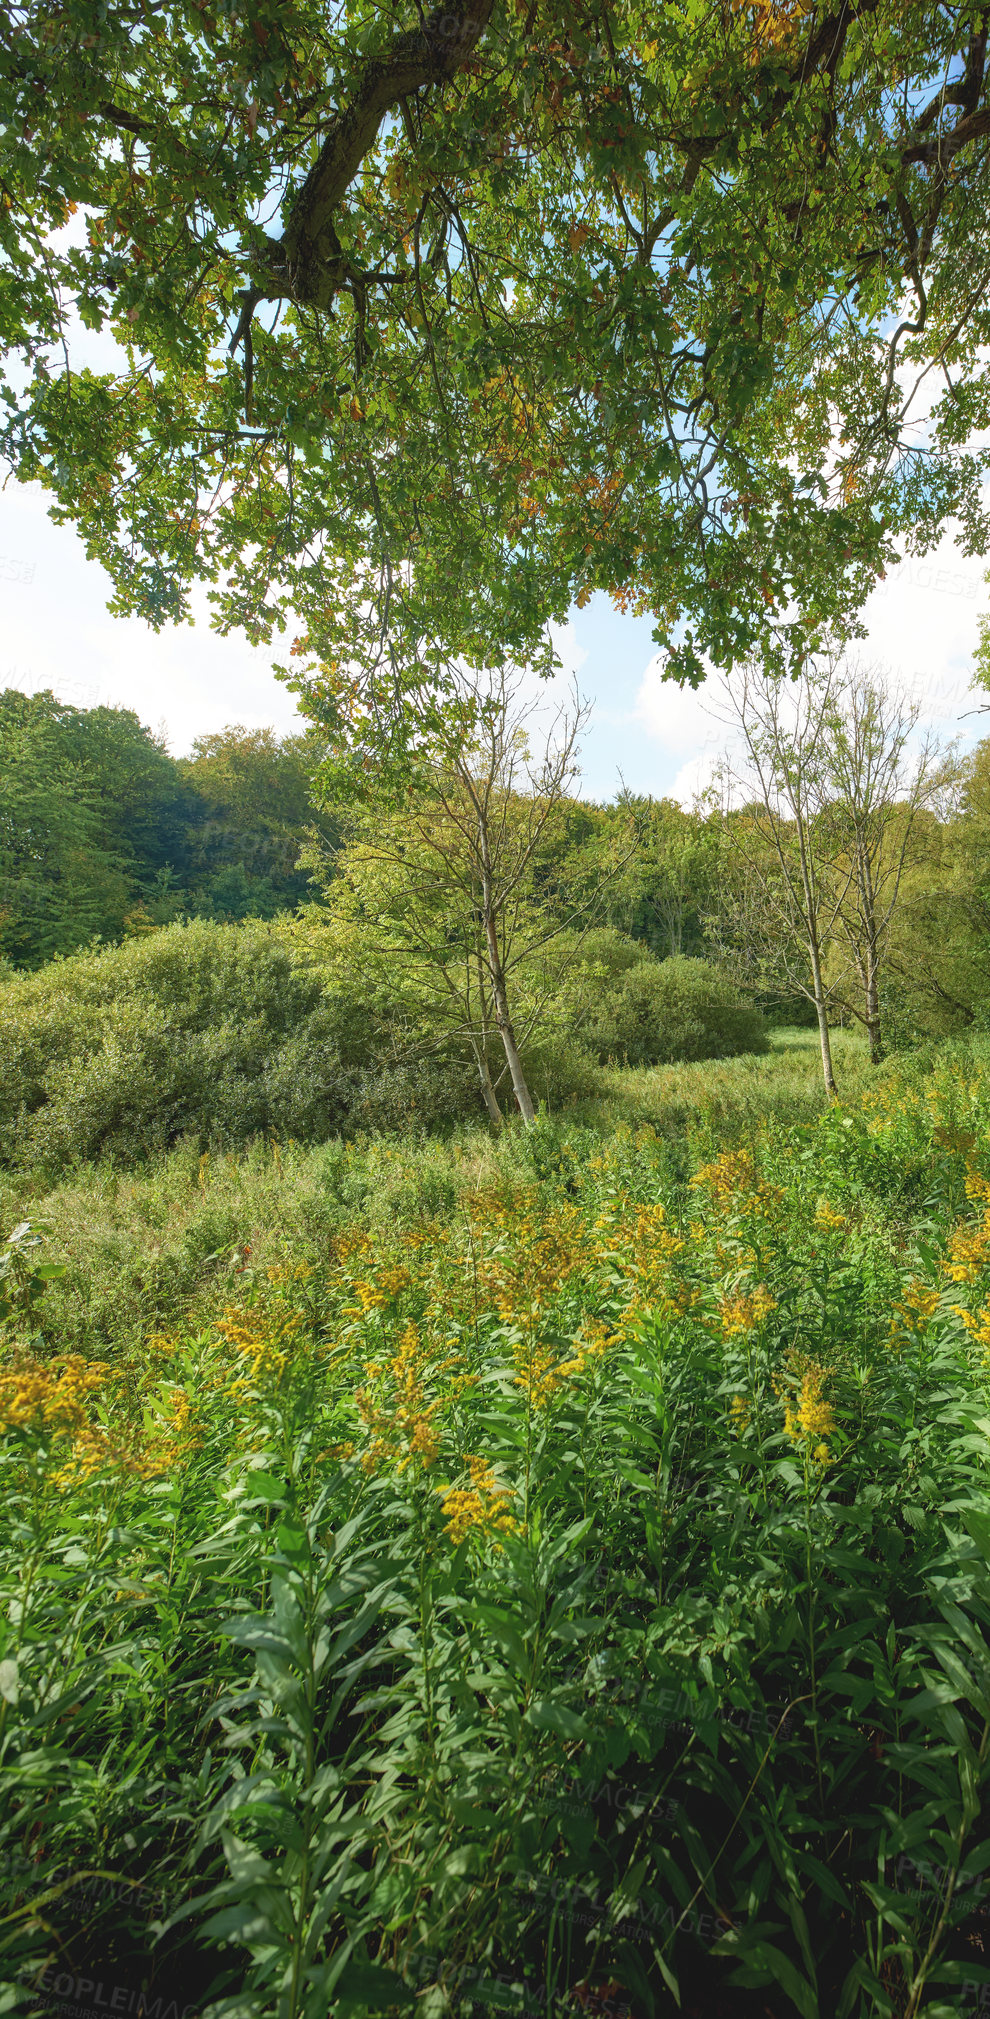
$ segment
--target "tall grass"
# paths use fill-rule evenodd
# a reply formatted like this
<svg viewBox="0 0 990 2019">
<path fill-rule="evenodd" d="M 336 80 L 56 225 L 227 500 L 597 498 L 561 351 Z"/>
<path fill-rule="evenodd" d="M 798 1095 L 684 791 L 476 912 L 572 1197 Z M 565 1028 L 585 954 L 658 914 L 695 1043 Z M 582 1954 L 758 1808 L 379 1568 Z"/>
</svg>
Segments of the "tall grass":
<svg viewBox="0 0 990 2019">
<path fill-rule="evenodd" d="M 279 1261 L 288 1252 L 319 1260 L 338 1227 L 356 1222 L 373 1233 L 425 1217 L 450 1217 L 467 1191 L 536 1170 L 534 1147 L 516 1127 L 497 1141 L 484 1124 L 462 1124 L 437 1137 L 406 1141 L 388 1132 L 325 1145 L 260 1139 L 242 1153 L 204 1153 L 191 1141 L 140 1165 L 82 1164 L 53 1185 L 43 1173 L 0 1171 L 0 1230 L 28 1216 L 50 1230 L 66 1275 L 47 1300 L 41 1335 L 50 1344 L 96 1351 L 128 1350 L 149 1332 L 211 1311 L 221 1288 L 236 1279 L 248 1246 L 258 1267 Z M 771 1057 L 600 1073 L 598 1098 L 568 1105 L 548 1126 L 564 1121 L 596 1138 L 620 1126 L 652 1125 L 666 1145 L 675 1170 L 723 1146 L 760 1143 L 769 1124 L 811 1120 L 825 1109 L 816 1044 L 810 1032 L 774 1032 Z M 853 1097 L 871 1078 L 865 1048 L 854 1034 L 838 1032 L 835 1055 L 845 1091 Z"/>
</svg>

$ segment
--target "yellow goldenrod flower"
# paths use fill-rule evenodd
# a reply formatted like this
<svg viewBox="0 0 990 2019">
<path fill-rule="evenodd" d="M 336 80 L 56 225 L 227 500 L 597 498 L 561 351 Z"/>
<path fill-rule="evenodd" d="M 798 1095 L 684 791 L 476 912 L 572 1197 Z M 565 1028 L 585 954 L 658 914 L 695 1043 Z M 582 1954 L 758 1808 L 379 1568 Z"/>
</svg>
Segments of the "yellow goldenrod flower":
<svg viewBox="0 0 990 2019">
<path fill-rule="evenodd" d="M 961 1306 L 953 1306 L 954 1311 L 962 1320 L 967 1330 L 977 1343 L 985 1349 L 985 1353 L 990 1351 L 990 1304 L 985 1304 L 980 1311 L 975 1314 L 971 1313 Z"/>
<path fill-rule="evenodd" d="M 467 1463 L 471 1484 L 470 1488 L 437 1488 L 442 1496 L 442 1509 L 447 1531 L 455 1545 L 473 1530 L 498 1541 L 501 1535 L 522 1532 L 522 1524 L 512 1516 L 510 1496 L 497 1483 L 493 1469 L 489 1462 L 480 1457 L 468 1456 Z"/>
<path fill-rule="evenodd" d="M 518 1370 L 513 1383 L 523 1390 L 527 1402 L 532 1408 L 547 1408 L 562 1386 L 561 1371 L 554 1359 L 552 1349 L 524 1345 L 515 1354 Z"/>
<path fill-rule="evenodd" d="M 911 1332 L 924 1331 L 937 1312 L 940 1304 L 940 1293 L 937 1288 L 927 1285 L 919 1279 L 912 1279 L 904 1290 L 901 1301 L 893 1307 L 897 1316 Z"/>
<path fill-rule="evenodd" d="M 724 1214 L 752 1213 L 767 1216 L 774 1212 L 784 1198 L 781 1188 L 769 1184 L 759 1175 L 751 1151 L 741 1149 L 724 1153 L 711 1162 L 700 1167 L 691 1181 L 693 1187 L 706 1189 L 716 1210 Z"/>
<path fill-rule="evenodd" d="M 838 1232 L 845 1231 L 849 1226 L 848 1217 L 835 1209 L 831 1205 L 826 1199 L 822 1198 L 818 1202 L 815 1213 L 815 1226 L 825 1232 Z"/>
<path fill-rule="evenodd" d="M 58 1433 L 80 1432 L 88 1426 L 87 1398 L 111 1373 L 108 1363 L 86 1361 L 82 1355 L 68 1355 L 46 1363 L 23 1357 L 7 1370 L 0 1373 L 0 1424 L 13 1428 L 35 1427 Z"/>
<path fill-rule="evenodd" d="M 724 1337 L 728 1339 L 754 1331 L 777 1308 L 775 1300 L 765 1285 L 757 1285 L 752 1291 L 739 1293 L 723 1298 L 719 1304 L 719 1314 Z"/>
<path fill-rule="evenodd" d="M 826 1440 L 836 1427 L 834 1412 L 823 1392 L 827 1376 L 818 1362 L 807 1362 L 804 1367 L 797 1397 L 785 1399 L 785 1433 L 791 1441 L 803 1447 L 822 1466 L 830 1461 Z"/>
<path fill-rule="evenodd" d="M 370 1438 L 361 1458 L 362 1468 L 370 1473 L 393 1464 L 401 1472 L 416 1459 L 425 1465 L 433 1464 L 439 1450 L 439 1437 L 433 1418 L 441 1403 L 438 1395 L 428 1402 L 425 1383 L 430 1374 L 431 1349 L 422 1340 L 417 1326 L 411 1322 L 404 1329 L 394 1354 L 387 1363 L 376 1361 L 368 1363 L 365 1370 L 366 1382 L 377 1383 L 377 1393 L 364 1384 L 356 1390 L 355 1403 Z M 446 1369 L 446 1360 L 433 1372 L 440 1373 Z"/>
<path fill-rule="evenodd" d="M 976 1225 L 964 1223 L 957 1228 L 950 1239 L 944 1273 L 952 1280 L 958 1282 L 973 1282 L 990 1267 L 990 1212 Z"/>
</svg>

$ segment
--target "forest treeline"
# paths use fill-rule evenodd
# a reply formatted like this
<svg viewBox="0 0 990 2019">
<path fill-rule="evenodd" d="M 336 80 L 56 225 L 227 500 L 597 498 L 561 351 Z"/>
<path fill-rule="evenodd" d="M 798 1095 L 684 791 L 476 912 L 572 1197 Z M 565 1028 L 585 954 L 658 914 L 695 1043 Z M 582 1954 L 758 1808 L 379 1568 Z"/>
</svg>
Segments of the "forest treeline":
<svg viewBox="0 0 990 2019">
<path fill-rule="evenodd" d="M 97 942 L 114 943 L 185 917 L 233 921 L 274 916 L 318 895 L 301 853 L 319 837 L 330 850 L 340 838 L 340 822 L 313 803 L 308 778 L 322 751 L 312 728 L 293 737 L 234 725 L 196 740 L 189 758 L 174 759 L 161 736 L 123 707 L 75 708 L 47 691 L 30 695 L 8 688 L 0 697 L 0 957 L 16 969 L 31 969 Z M 672 802 L 623 798 L 609 808 L 572 800 L 559 846 L 577 870 L 594 879 L 596 846 L 633 814 L 638 842 L 635 864 L 609 895 L 607 918 L 659 956 L 703 951 L 704 917 L 716 886 L 711 829 Z"/>
<path fill-rule="evenodd" d="M 296 905 L 307 893 L 307 874 L 296 867 L 305 830 L 317 818 L 309 800 L 307 735 L 279 739 L 273 731 L 234 727 L 197 739 L 189 758 L 172 758 L 162 736 L 143 725 L 133 711 L 112 707 L 76 708 L 45 692 L 29 695 L 10 689 L 0 694 L 0 956 L 16 968 L 31 968 L 96 941 L 115 942 L 186 916 L 229 920 L 269 916 Z"/>
<path fill-rule="evenodd" d="M 821 940 L 822 990 L 830 1022 L 864 1020 L 864 941 L 873 932 L 875 1008 L 887 1046 L 984 1026 L 990 978 L 990 739 L 962 758 L 943 751 L 922 773 L 904 764 L 904 721 L 873 736 L 872 773 L 881 748 L 898 761 L 859 823 L 869 829 L 875 917 L 849 917 L 849 892 L 861 909 L 862 866 L 855 855 L 855 789 L 845 781 L 844 826 L 836 827 L 836 761 L 793 803 L 795 731 L 781 732 L 765 786 L 768 727 L 757 711 L 749 719 L 751 763 L 733 804 L 715 789 L 692 808 L 623 791 L 605 805 L 560 790 L 525 873 L 530 913 L 572 939 L 575 925 L 613 930 L 651 958 L 700 957 L 718 968 L 774 1021 L 813 1021 L 814 1001 L 808 978 L 808 929 Z M 180 759 L 129 709 L 72 707 L 50 694 L 7 691 L 0 696 L 0 959 L 9 971 L 42 969 L 52 958 L 133 940 L 180 921 L 290 918 L 305 943 L 331 900 L 338 938 L 373 918 L 393 917 L 382 951 L 387 964 L 396 951 L 395 918 L 409 922 L 416 801 L 392 811 L 333 806 L 310 782 L 324 755 L 315 729 L 290 737 L 235 726 L 197 740 L 190 756 Z M 802 821 L 818 868 L 811 918 L 793 865 L 803 858 Z M 392 870 L 369 854 L 369 836 L 389 832 L 396 844 Z M 441 905 L 424 929 L 433 942 L 451 940 L 451 918 Z M 817 751 L 824 737 L 813 709 L 803 729 Z M 428 853 L 422 875 L 433 885 L 438 863 Z M 615 997 L 612 956 L 602 992 Z M 406 896 L 396 898 L 395 862 Z"/>
</svg>

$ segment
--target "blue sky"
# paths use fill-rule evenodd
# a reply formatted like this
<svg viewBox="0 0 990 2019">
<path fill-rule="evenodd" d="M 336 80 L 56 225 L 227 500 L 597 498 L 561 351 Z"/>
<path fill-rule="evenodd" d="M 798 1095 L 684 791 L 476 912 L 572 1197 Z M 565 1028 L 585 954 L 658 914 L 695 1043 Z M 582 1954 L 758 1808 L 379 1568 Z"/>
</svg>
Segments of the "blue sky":
<svg viewBox="0 0 990 2019">
<path fill-rule="evenodd" d="M 205 591 L 195 603 L 196 622 L 154 633 L 139 619 L 113 619 L 105 609 L 110 581 L 97 563 L 89 561 L 73 528 L 51 524 L 42 488 L 10 482 L 0 492 L 0 684 L 34 692 L 47 687 L 77 706 L 129 706 L 152 728 L 164 728 L 175 755 L 187 753 L 195 737 L 237 722 L 249 728 L 272 724 L 283 734 L 301 725 L 295 699 L 273 675 L 275 652 L 249 646 L 241 636 L 220 639 L 210 628 Z M 604 801 L 615 794 L 621 777 L 636 792 L 675 796 L 687 804 L 704 785 L 726 734 L 711 714 L 719 699 L 710 682 L 697 695 L 661 680 L 649 619 L 621 615 L 599 594 L 560 631 L 557 641 L 565 669 L 560 691 L 572 674 L 593 710 L 582 748 L 583 791 Z M 990 716 L 973 714 L 990 696 L 971 690 L 970 676 L 980 614 L 990 602 L 980 563 L 960 555 L 949 532 L 936 555 L 903 561 L 865 606 L 869 636 L 858 649 L 861 660 L 884 669 L 920 699 L 924 724 L 965 746 L 990 733 Z M 74 324 L 73 363 L 112 369 L 120 356 L 108 331 L 93 333 Z M 84 223 L 81 216 L 66 229 L 69 237 Z"/>
<path fill-rule="evenodd" d="M 205 597 L 198 606 L 198 622 L 154 634 L 138 619 L 113 619 L 106 610 L 109 581 L 97 563 L 88 561 L 73 528 L 51 524 L 42 490 L 9 483 L 0 494 L 0 684 L 31 692 L 48 687 L 77 706 L 118 705 L 131 707 L 153 728 L 164 724 L 175 755 L 187 752 L 195 736 L 237 721 L 251 728 L 271 723 L 284 733 L 299 723 L 294 700 L 272 675 L 272 652 L 250 647 L 241 637 L 219 638 L 210 630 Z M 648 619 L 620 615 L 599 595 L 558 635 L 564 665 L 594 707 L 583 748 L 583 788 L 588 796 L 606 800 L 616 792 L 620 772 L 633 790 L 691 800 L 725 736 L 709 712 L 718 699 L 710 686 L 693 695 L 661 681 Z M 970 671 L 980 615 L 990 599 L 978 561 L 962 558 L 948 537 L 934 557 L 906 560 L 867 605 L 869 636 L 859 653 L 907 682 L 922 701 L 924 718 L 948 738 L 958 733 L 966 744 L 990 733 L 990 717 L 965 715 L 990 697 L 970 690 Z"/>
</svg>

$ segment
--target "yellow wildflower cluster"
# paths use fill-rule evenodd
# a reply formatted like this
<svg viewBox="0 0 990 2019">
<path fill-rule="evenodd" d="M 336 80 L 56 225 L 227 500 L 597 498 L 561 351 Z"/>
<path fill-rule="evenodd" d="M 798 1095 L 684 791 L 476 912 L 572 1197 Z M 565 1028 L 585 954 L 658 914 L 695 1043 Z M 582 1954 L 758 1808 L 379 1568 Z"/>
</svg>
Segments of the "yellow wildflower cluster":
<svg viewBox="0 0 990 2019">
<path fill-rule="evenodd" d="M 962 1320 L 965 1327 L 977 1344 L 983 1348 L 984 1365 L 990 1360 L 990 1304 L 985 1304 L 976 1314 L 968 1312 L 962 1305 L 953 1307 L 956 1313 Z"/>
<path fill-rule="evenodd" d="M 135 1462 L 132 1454 L 123 1450 L 98 1427 L 87 1425 L 75 1435 L 69 1455 L 50 1475 L 50 1487 L 57 1492 L 67 1492 L 77 1487 L 110 1464 L 140 1472 L 141 1465 Z"/>
<path fill-rule="evenodd" d="M 294 1265 L 281 1264 L 269 1266 L 265 1273 L 268 1282 L 276 1287 L 283 1287 L 295 1282 L 307 1282 L 315 1273 L 314 1264 L 306 1262 Z"/>
<path fill-rule="evenodd" d="M 0 1425 L 8 1429 L 30 1431 L 69 1441 L 59 1449 L 61 1461 L 48 1478 L 53 1492 L 67 1491 L 109 1465 L 130 1470 L 140 1470 L 140 1461 L 130 1443 L 90 1417 L 89 1398 L 115 1377 L 109 1363 L 88 1361 L 81 1355 L 60 1356 L 57 1360 L 42 1362 L 24 1355 L 0 1372 Z"/>
<path fill-rule="evenodd" d="M 824 1466 L 830 1462 L 830 1454 L 826 1440 L 836 1428 L 834 1410 L 823 1394 L 827 1376 L 819 1362 L 809 1361 L 803 1365 L 798 1395 L 785 1397 L 785 1433 L 791 1441 L 803 1448 L 817 1464 Z"/>
<path fill-rule="evenodd" d="M 276 1320 L 261 1310 L 227 1306 L 215 1327 L 221 1338 L 238 1352 L 247 1363 L 247 1374 L 238 1376 L 226 1386 L 230 1397 L 244 1396 L 261 1386 L 280 1385 L 298 1346 L 297 1335 L 303 1322 L 300 1314 L 293 1313 Z"/>
<path fill-rule="evenodd" d="M 357 1280 L 353 1285 L 352 1293 L 357 1300 L 355 1304 L 343 1307 L 345 1316 L 359 1317 L 373 1310 L 382 1309 L 400 1297 L 403 1292 L 409 1288 L 413 1280 L 410 1270 L 403 1265 L 392 1267 L 381 1267 L 373 1278 Z"/>
<path fill-rule="evenodd" d="M 729 1413 L 732 1426 L 740 1435 L 748 1429 L 751 1418 L 751 1404 L 748 1398 L 737 1393 L 731 1399 Z"/>
<path fill-rule="evenodd" d="M 402 1236 L 402 1244 L 405 1249 L 415 1254 L 425 1249 L 431 1249 L 443 1244 L 448 1230 L 437 1220 L 423 1220 L 414 1227 L 405 1231 Z M 458 1153 L 458 1146 L 454 1146 L 455 1157 Z"/>
<path fill-rule="evenodd" d="M 744 1214 L 752 1214 L 767 1217 L 774 1213 L 783 1199 L 782 1189 L 766 1182 L 758 1172 L 751 1152 L 744 1148 L 725 1153 L 699 1168 L 691 1182 L 694 1187 L 705 1189 L 717 1211 L 726 1217 Z"/>
<path fill-rule="evenodd" d="M 648 1319 L 673 1323 L 698 1302 L 700 1292 L 674 1267 L 689 1245 L 685 1237 L 671 1231 L 664 1206 L 658 1203 L 633 1206 L 626 1195 L 620 1195 L 594 1223 L 599 1242 L 592 1249 L 595 1261 L 606 1264 L 610 1274 L 623 1276 L 634 1293 L 617 1329 L 621 1335 L 630 1336 Z M 706 1231 L 692 1223 L 688 1233 L 696 1240 Z"/>
<path fill-rule="evenodd" d="M 470 1488 L 440 1488 L 443 1514 L 449 1536 L 456 1545 L 474 1530 L 497 1539 L 502 1534 L 522 1533 L 522 1524 L 512 1516 L 510 1496 L 498 1485 L 492 1466 L 481 1457 L 469 1456 L 467 1462 L 471 1483 Z"/>
<path fill-rule="evenodd" d="M 517 1370 L 513 1384 L 522 1389 L 528 1408 L 546 1408 L 555 1399 L 563 1384 L 563 1368 L 557 1361 L 553 1348 L 523 1342 L 515 1351 Z"/>
<path fill-rule="evenodd" d="M 178 1351 L 179 1345 L 178 1339 L 174 1335 L 161 1333 L 155 1333 L 148 1336 L 146 1343 L 146 1351 L 166 1357 L 172 1357 Z"/>
<path fill-rule="evenodd" d="M 957 1282 L 975 1282 L 990 1266 L 990 1211 L 986 1211 L 978 1224 L 964 1223 L 957 1227 L 949 1241 L 945 1272 L 950 1279 Z"/>
<path fill-rule="evenodd" d="M 843 1232 L 849 1228 L 849 1220 L 847 1216 L 833 1208 L 826 1198 L 820 1198 L 817 1204 L 814 1218 L 816 1227 L 823 1232 Z"/>
<path fill-rule="evenodd" d="M 631 1256 L 632 1268 L 640 1284 L 645 1288 L 665 1283 L 674 1260 L 686 1249 L 684 1239 L 672 1233 L 667 1224 L 667 1215 L 662 1204 L 637 1207 L 631 1243 Z"/>
<path fill-rule="evenodd" d="M 336 1236 L 332 1245 L 332 1255 L 341 1268 L 345 1268 L 355 1256 L 365 1257 L 371 1255 L 373 1248 L 371 1237 L 367 1232 L 359 1229 L 344 1230 Z"/>
<path fill-rule="evenodd" d="M 469 1195 L 471 1251 L 466 1261 L 474 1294 L 506 1324 L 523 1315 L 529 1318 L 555 1298 L 570 1278 L 587 1268 L 592 1258 L 585 1221 L 576 1207 L 564 1202 L 540 1213 L 531 1199 L 508 1200 L 496 1191 L 484 1191 Z"/>
<path fill-rule="evenodd" d="M 897 1316 L 908 1330 L 916 1333 L 924 1331 L 937 1313 L 940 1301 L 939 1289 L 926 1284 L 921 1279 L 912 1279 L 903 1291 L 901 1300 L 894 1307 Z"/>
<path fill-rule="evenodd" d="M 749 1291 L 741 1291 L 721 1299 L 718 1307 L 719 1317 L 724 1337 L 728 1340 L 736 1336 L 746 1335 L 756 1330 L 777 1307 L 775 1300 L 765 1285 L 759 1284 Z"/>
<path fill-rule="evenodd" d="M 537 1345 L 530 1341 L 520 1342 L 514 1353 L 517 1369 L 513 1384 L 523 1389 L 529 1407 L 546 1408 L 559 1395 L 568 1381 L 587 1371 L 588 1367 L 600 1361 L 617 1333 L 594 1316 L 585 1319 L 574 1341 L 574 1351 L 562 1360 L 557 1360 L 551 1347 Z"/>
<path fill-rule="evenodd" d="M 562 1379 L 584 1372 L 589 1364 L 601 1361 L 613 1336 L 611 1329 L 598 1319 L 589 1316 L 584 1322 L 575 1340 L 575 1354 L 563 1363 L 558 1370 Z"/>
<path fill-rule="evenodd" d="M 87 1398 L 105 1382 L 111 1371 L 107 1363 L 88 1361 L 81 1355 L 68 1355 L 46 1363 L 24 1356 L 0 1373 L 0 1424 L 12 1428 L 36 1428 L 58 1433 L 78 1434 L 89 1426 Z"/>
<path fill-rule="evenodd" d="M 682 1280 L 669 1283 L 663 1291 L 653 1290 L 645 1300 L 635 1296 L 621 1314 L 616 1327 L 617 1338 L 624 1341 L 636 1340 L 642 1333 L 644 1326 L 648 1330 L 658 1324 L 673 1325 L 690 1313 L 702 1300 L 702 1292 L 698 1287 Z"/>
<path fill-rule="evenodd" d="M 144 1477 L 155 1477 L 169 1472 L 202 1445 L 202 1439 L 193 1402 L 185 1389 L 173 1386 L 168 1393 L 156 1433 L 147 1439 L 137 1461 L 138 1468 Z"/>
<path fill-rule="evenodd" d="M 367 1384 L 357 1389 L 355 1398 L 359 1414 L 370 1438 L 361 1458 L 362 1468 L 369 1473 L 394 1463 L 401 1472 L 416 1459 L 424 1465 L 433 1463 L 440 1445 L 433 1419 L 439 1406 L 438 1396 L 428 1402 L 425 1385 L 431 1358 L 415 1324 L 409 1323 L 402 1334 L 397 1350 L 384 1369 L 380 1363 L 371 1361 L 365 1369 L 368 1382 L 380 1384 L 377 1396 Z"/>
</svg>

